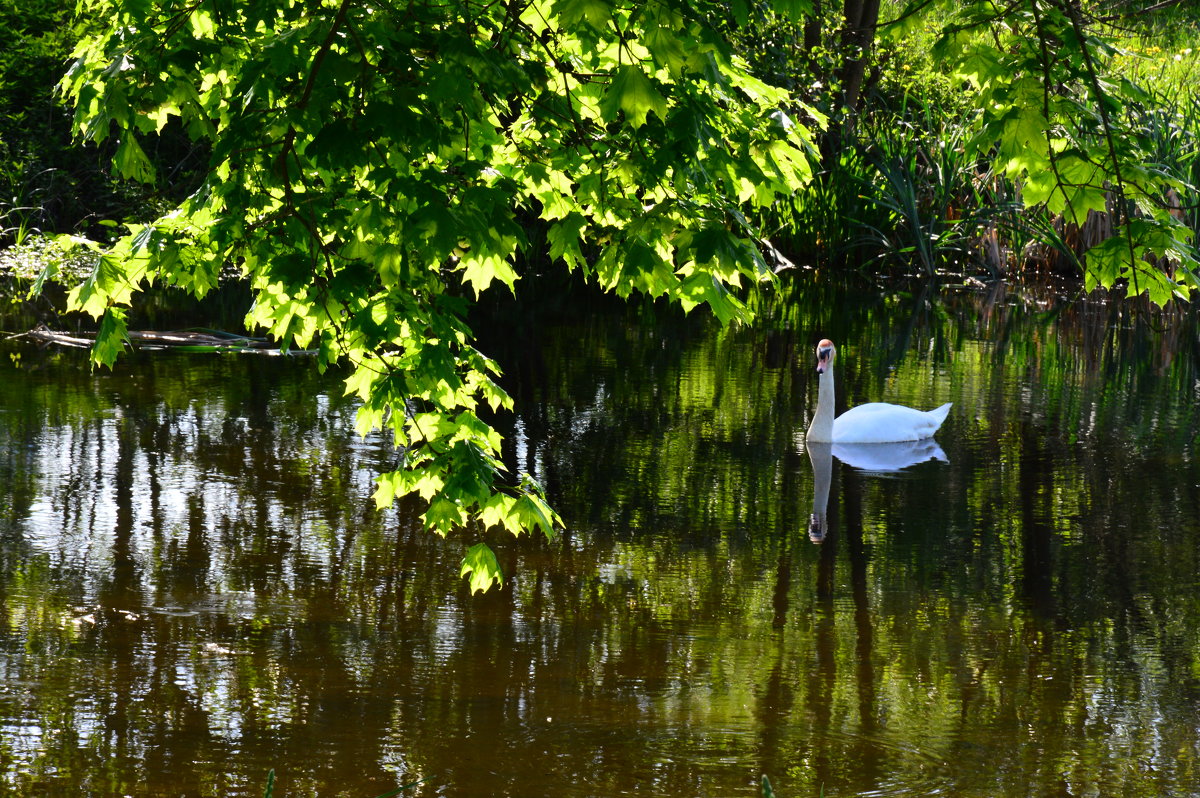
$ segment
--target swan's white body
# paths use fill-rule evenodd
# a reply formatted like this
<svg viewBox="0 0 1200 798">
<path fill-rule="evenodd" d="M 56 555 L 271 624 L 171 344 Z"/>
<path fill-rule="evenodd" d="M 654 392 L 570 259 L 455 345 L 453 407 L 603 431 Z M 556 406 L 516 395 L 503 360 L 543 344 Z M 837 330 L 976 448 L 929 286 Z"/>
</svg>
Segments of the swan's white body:
<svg viewBox="0 0 1200 798">
<path fill-rule="evenodd" d="M 830 340 L 824 339 L 817 346 L 819 385 L 817 406 L 807 434 L 807 440 L 817 442 L 860 443 L 877 443 L 922 440 L 933 436 L 948 415 L 952 403 L 947 403 L 933 410 L 921 411 L 909 407 L 886 403 L 869 403 L 851 408 L 835 419 L 834 414 L 835 387 L 832 367 L 836 349 Z"/>
</svg>

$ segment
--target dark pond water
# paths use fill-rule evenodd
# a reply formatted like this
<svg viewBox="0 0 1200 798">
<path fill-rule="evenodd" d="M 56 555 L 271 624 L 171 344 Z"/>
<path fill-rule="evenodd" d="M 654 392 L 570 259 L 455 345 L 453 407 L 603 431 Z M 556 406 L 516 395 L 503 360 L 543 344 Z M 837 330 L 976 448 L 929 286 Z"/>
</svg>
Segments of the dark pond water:
<svg viewBox="0 0 1200 798">
<path fill-rule="evenodd" d="M 320 376 L 303 360 L 170 355 L 136 355 L 112 373 L 90 373 L 81 355 L 5 344 L 0 361 L 0 793 L 16 795 L 261 796 L 273 768 L 276 796 L 375 796 L 420 778 L 408 796 L 752 796 L 766 773 L 780 796 L 1179 796 L 1200 794 L 1200 344 L 1194 313 L 1162 317 L 1096 302 L 1074 304 L 1052 317 L 1011 291 L 951 289 L 928 293 L 825 288 L 802 275 L 762 302 L 756 326 L 723 330 L 704 319 L 609 304 L 576 306 L 552 321 L 515 320 L 489 332 L 521 412 L 504 422 L 510 462 L 540 478 L 569 526 L 558 541 L 490 537 L 510 578 L 502 591 L 471 596 L 456 571 L 467 540 L 441 540 L 419 530 L 413 505 L 375 512 L 372 477 L 396 460 L 388 448 L 358 439 L 336 375 Z M 859 469 L 804 446 L 802 434 L 816 400 L 811 347 L 824 335 L 839 342 L 838 381 L 844 405 L 879 399 L 926 407 L 955 402 L 937 440 L 944 456 L 894 473 Z M 810 541 L 810 515 L 824 494 L 824 543 Z"/>
</svg>

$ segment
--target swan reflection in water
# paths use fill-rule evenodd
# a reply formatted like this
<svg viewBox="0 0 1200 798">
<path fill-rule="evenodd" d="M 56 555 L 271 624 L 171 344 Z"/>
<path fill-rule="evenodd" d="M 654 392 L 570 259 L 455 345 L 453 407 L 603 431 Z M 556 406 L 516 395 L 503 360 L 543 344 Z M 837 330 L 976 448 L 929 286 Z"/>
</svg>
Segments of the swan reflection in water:
<svg viewBox="0 0 1200 798">
<path fill-rule="evenodd" d="M 827 507 L 833 471 L 832 463 L 835 458 L 865 474 L 875 476 L 894 474 L 908 467 L 931 460 L 949 462 L 945 453 L 934 439 L 926 438 L 921 440 L 880 443 L 832 443 L 807 440 L 806 447 L 814 475 L 814 490 L 813 507 L 809 523 L 809 539 L 816 544 L 822 543 L 828 535 Z"/>
<path fill-rule="evenodd" d="M 832 443 L 809 441 L 806 446 L 814 474 L 814 493 L 813 506 L 809 524 L 809 537 L 812 542 L 818 544 L 825 540 L 827 533 L 827 517 L 826 513 L 832 473 Z"/>
</svg>

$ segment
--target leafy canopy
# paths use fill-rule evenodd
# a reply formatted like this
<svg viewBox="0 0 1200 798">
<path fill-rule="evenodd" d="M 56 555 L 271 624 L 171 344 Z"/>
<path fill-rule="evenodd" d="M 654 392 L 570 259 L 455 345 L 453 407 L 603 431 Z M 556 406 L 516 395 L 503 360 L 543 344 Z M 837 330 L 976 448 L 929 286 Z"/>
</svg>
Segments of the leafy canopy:
<svg viewBox="0 0 1200 798">
<path fill-rule="evenodd" d="M 115 167 L 123 177 L 145 182 L 157 179 L 142 142 L 173 124 L 212 149 L 203 186 L 171 212 L 131 232 L 100 256 L 92 276 L 71 293 L 72 304 L 103 320 L 93 359 L 110 366 L 123 347 L 126 308 L 138 290 L 152 283 L 176 285 L 203 296 L 228 263 L 242 268 L 256 294 L 246 319 L 288 345 L 317 348 L 320 366 L 343 361 L 353 367 L 345 388 L 363 401 L 356 421 L 361 434 L 383 429 L 393 436 L 401 456 L 398 469 L 378 477 L 377 504 L 415 493 L 425 501 L 424 525 L 441 536 L 471 525 L 553 535 L 560 520 L 529 475 L 503 476 L 499 437 L 479 412 L 511 407 L 494 363 L 476 348 L 464 319 L 470 300 L 489 290 L 519 290 L 523 264 L 542 254 L 622 295 L 635 291 L 668 297 L 689 309 L 704 303 L 725 321 L 747 312 L 730 290 L 768 275 L 743 207 L 766 207 L 810 180 L 811 130 L 784 115 L 785 94 L 755 79 L 704 20 L 715 9 L 679 1 L 533 0 L 527 2 L 291 0 L 91 0 L 88 12 L 110 23 L 79 45 L 63 87 L 75 105 L 77 131 L 92 141 L 116 136 Z M 475 590 L 501 579 L 495 554 L 480 544 L 468 551 L 462 569 Z M 550 253 L 529 253 L 532 240 L 548 240 Z"/>
</svg>

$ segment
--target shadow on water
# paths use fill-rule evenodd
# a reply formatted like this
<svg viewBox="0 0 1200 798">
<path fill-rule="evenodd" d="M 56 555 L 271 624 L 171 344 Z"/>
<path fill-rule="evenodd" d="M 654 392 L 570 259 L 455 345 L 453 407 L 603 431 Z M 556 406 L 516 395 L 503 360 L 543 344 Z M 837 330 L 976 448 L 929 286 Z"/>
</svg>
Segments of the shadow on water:
<svg viewBox="0 0 1200 798">
<path fill-rule="evenodd" d="M 261 795 L 268 769 L 276 770 L 275 795 L 374 795 L 421 778 L 411 795 L 754 795 L 765 772 L 780 795 L 1189 795 L 1200 782 L 1200 514 L 1196 457 L 1198 330 L 1190 309 L 1168 318 L 1096 301 L 1067 304 L 1048 316 L 1036 300 L 1001 289 L 850 290 L 799 274 L 759 302 L 755 326 L 723 329 L 701 316 L 592 298 L 574 288 L 545 299 L 540 313 L 510 305 L 477 322 L 487 349 L 502 361 L 519 413 L 502 419 L 506 462 L 539 478 L 569 525 L 558 542 L 488 535 L 510 579 L 502 591 L 471 597 L 455 574 L 465 544 L 420 532 L 415 505 L 375 512 L 372 477 L 396 459 L 379 441 L 357 439 L 337 374 L 319 375 L 300 360 L 138 354 L 113 373 L 89 371 L 81 355 L 7 344 L 0 368 L 0 792 L 47 795 Z M 818 338 L 837 340 L 843 406 L 881 399 L 925 408 L 955 402 L 934 454 L 898 470 L 802 445 L 817 390 L 808 353 Z"/>
</svg>

